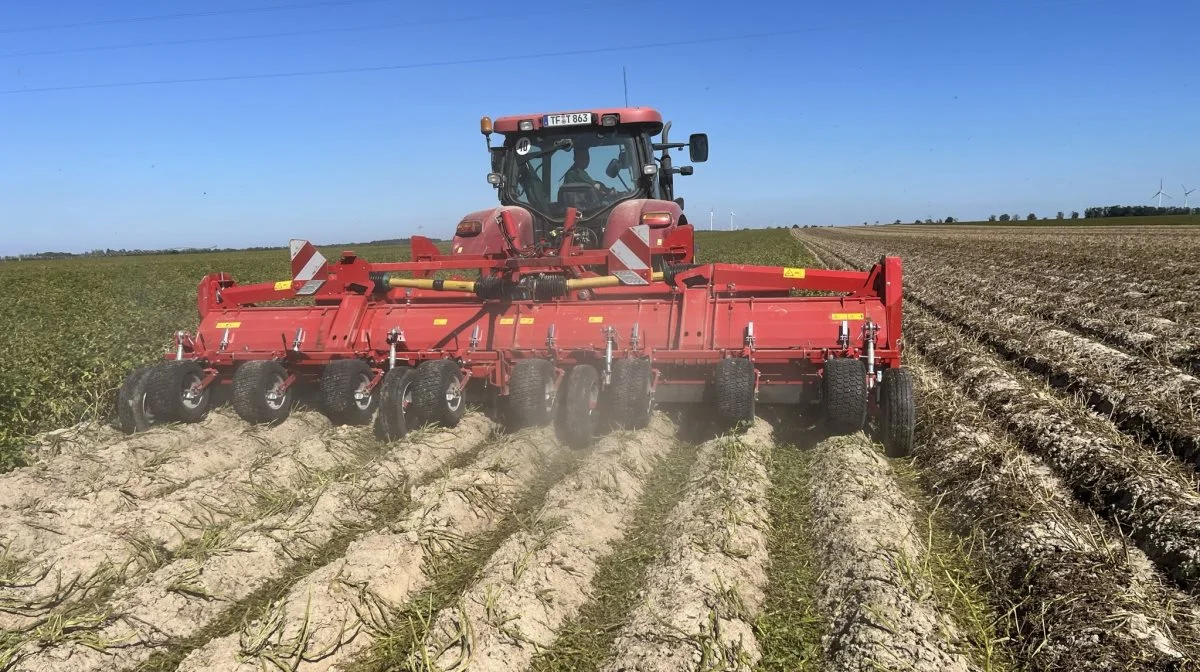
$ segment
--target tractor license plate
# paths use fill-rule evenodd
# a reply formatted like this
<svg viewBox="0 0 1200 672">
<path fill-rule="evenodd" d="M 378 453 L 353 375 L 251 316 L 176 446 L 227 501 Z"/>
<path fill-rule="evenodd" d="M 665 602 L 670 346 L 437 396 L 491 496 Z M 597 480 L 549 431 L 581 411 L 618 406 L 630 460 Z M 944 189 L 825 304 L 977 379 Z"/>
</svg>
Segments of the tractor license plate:
<svg viewBox="0 0 1200 672">
<path fill-rule="evenodd" d="M 544 116 L 543 126 L 548 127 L 592 124 L 592 113 L 587 112 L 581 113 L 553 114 Z"/>
</svg>

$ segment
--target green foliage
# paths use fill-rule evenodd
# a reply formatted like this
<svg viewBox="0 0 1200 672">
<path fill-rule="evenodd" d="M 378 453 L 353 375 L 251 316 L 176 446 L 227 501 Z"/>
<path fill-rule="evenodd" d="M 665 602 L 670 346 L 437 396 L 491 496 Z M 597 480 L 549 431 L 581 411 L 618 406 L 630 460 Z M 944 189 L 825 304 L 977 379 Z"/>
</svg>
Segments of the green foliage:
<svg viewBox="0 0 1200 672">
<path fill-rule="evenodd" d="M 807 251 L 791 233 L 789 229 L 763 229 L 726 232 L 696 232 L 697 261 L 702 263 L 721 262 L 777 266 L 810 267 L 816 264 Z"/>
</svg>

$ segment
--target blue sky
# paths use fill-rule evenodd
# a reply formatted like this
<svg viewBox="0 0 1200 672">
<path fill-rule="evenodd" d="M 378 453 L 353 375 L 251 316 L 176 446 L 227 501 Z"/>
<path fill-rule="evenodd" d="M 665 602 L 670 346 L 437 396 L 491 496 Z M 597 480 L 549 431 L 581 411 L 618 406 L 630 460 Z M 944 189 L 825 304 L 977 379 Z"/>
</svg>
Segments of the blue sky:
<svg viewBox="0 0 1200 672">
<path fill-rule="evenodd" d="M 328 242 L 449 233 L 461 214 L 493 202 L 479 116 L 621 104 L 621 66 L 628 67 L 630 103 L 661 108 L 679 134 L 708 131 L 712 158 L 678 186 L 693 221 L 706 226 L 711 208 L 722 225 L 734 210 L 738 226 L 855 223 L 933 217 L 977 218 L 1000 212 L 1045 214 L 1111 203 L 1148 203 L 1161 175 L 1178 204 L 1181 183 L 1200 186 L 1200 59 L 1200 3 L 1171 0 L 1014 0 L 830 3 L 637 1 L 540 3 L 542 14 L 520 14 L 520 3 L 280 0 L 58 0 L 52 3 L 0 2 L 0 254 L 100 248 L 283 244 L 291 236 Z M 410 65 L 414 67 L 339 74 L 96 88 L 72 86 Z M 613 51 L 493 62 L 486 59 L 593 50 Z M 205 42 L 97 50 L 93 47 L 194 40 Z M 130 20 L 179 13 L 211 15 Z M 243 11 L 283 4 L 280 11 Z"/>
</svg>

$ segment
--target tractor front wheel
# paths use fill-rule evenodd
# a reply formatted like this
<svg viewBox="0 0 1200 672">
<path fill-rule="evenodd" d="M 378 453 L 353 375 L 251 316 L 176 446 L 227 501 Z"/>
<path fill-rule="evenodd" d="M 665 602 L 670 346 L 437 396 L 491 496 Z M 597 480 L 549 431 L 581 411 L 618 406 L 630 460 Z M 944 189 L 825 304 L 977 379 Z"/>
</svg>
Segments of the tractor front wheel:
<svg viewBox="0 0 1200 672">
<path fill-rule="evenodd" d="M 518 361 L 513 368 L 509 381 L 509 393 L 507 399 L 507 419 L 511 429 L 535 426 L 544 426 L 552 420 L 555 401 L 555 367 L 552 361 L 544 359 L 529 359 Z"/>
<path fill-rule="evenodd" d="M 714 374 L 714 390 L 718 416 L 724 421 L 730 424 L 735 424 L 752 422 L 755 416 L 755 372 L 753 362 L 744 358 L 727 358 L 718 362 Z"/>
<path fill-rule="evenodd" d="M 916 420 L 916 409 L 914 397 L 913 380 L 911 373 L 904 369 L 885 369 L 883 373 L 880 392 L 880 426 L 885 453 L 889 457 L 904 457 L 910 454 L 913 446 Z"/>
<path fill-rule="evenodd" d="M 278 424 L 290 415 L 294 396 L 292 387 L 283 388 L 290 374 L 279 362 L 263 360 L 265 361 L 249 361 L 240 365 L 233 377 L 233 397 L 232 401 L 234 409 L 243 420 L 256 424 Z"/>
<path fill-rule="evenodd" d="M 652 413 L 653 400 L 652 395 L 653 373 L 649 359 L 620 359 L 613 363 L 611 385 L 608 392 L 610 409 L 613 421 L 618 425 L 628 429 L 642 429 L 649 425 Z"/>
<path fill-rule="evenodd" d="M 146 401 L 146 378 L 152 366 L 137 368 L 128 375 L 118 393 L 117 410 L 117 423 L 122 432 L 129 434 L 146 431 L 154 424 L 155 418 Z"/>
<path fill-rule="evenodd" d="M 325 368 L 320 383 L 323 406 L 328 416 L 335 424 L 354 425 L 364 425 L 369 423 L 378 403 L 378 395 L 369 388 L 375 374 L 364 360 L 348 359 L 330 362 Z"/>
<path fill-rule="evenodd" d="M 395 441 L 404 437 L 410 426 L 415 426 L 414 419 L 409 418 L 412 409 L 415 374 L 413 369 L 406 367 L 390 369 L 379 385 L 379 408 L 376 420 L 375 431 L 377 437 L 385 441 Z"/>
<path fill-rule="evenodd" d="M 822 384 L 823 419 L 827 430 L 833 435 L 846 435 L 859 431 L 865 422 L 867 405 L 866 370 L 862 360 L 847 358 L 833 358 L 825 361 Z"/>
<path fill-rule="evenodd" d="M 424 362 L 416 368 L 413 392 L 413 414 L 416 424 L 434 423 L 447 428 L 456 427 L 465 412 L 465 403 L 464 392 L 461 385 L 461 368 L 454 360 L 443 359 Z"/>
<path fill-rule="evenodd" d="M 556 433 L 562 442 L 573 448 L 583 448 L 589 446 L 596 431 L 596 420 L 600 391 L 600 377 L 595 367 L 587 364 L 580 364 L 573 367 L 567 375 L 563 383 L 565 389 L 560 399 L 558 415 L 556 419 Z"/>
<path fill-rule="evenodd" d="M 176 421 L 192 423 L 202 420 L 208 412 L 210 404 L 210 388 L 203 386 L 205 372 L 198 362 L 192 361 L 169 361 L 153 366 L 147 373 L 144 380 L 145 390 L 145 404 L 153 416 L 160 421 Z"/>
</svg>

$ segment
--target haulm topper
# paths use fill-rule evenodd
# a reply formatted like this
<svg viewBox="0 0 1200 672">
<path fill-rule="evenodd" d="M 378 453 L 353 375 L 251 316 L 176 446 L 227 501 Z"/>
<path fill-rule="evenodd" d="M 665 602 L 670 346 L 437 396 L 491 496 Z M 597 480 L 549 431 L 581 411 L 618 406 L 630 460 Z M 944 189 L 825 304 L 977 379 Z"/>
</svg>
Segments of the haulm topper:
<svg viewBox="0 0 1200 672">
<path fill-rule="evenodd" d="M 674 176 L 691 174 L 692 166 L 673 167 L 669 151 L 687 148 L 694 163 L 707 160 L 707 136 L 694 134 L 687 143 L 671 143 L 659 113 L 646 108 L 624 108 L 482 120 L 493 168 L 487 179 L 499 192 L 499 205 L 463 217 L 446 252 L 424 237 L 412 238 L 410 262 L 371 263 L 348 251 L 328 260 L 309 242 L 294 240 L 290 245 L 292 278 L 242 286 L 226 273 L 210 273 L 198 285 L 199 326 L 194 333 L 179 331 L 165 361 L 132 372 L 121 389 L 117 408 L 120 426 L 131 433 L 161 421 L 195 421 L 206 415 L 217 387 L 227 387 L 236 413 L 251 423 L 275 423 L 287 418 L 300 386 L 315 388 L 324 411 L 337 423 L 374 423 L 381 437 L 392 440 L 425 423 L 455 426 L 471 399 L 487 405 L 514 427 L 554 423 L 563 441 L 581 447 L 606 425 L 646 426 L 654 403 L 707 403 L 728 423 L 751 420 L 757 403 L 813 406 L 831 433 L 857 432 L 872 414 L 889 454 L 905 455 L 911 446 L 915 416 L 911 378 L 901 367 L 901 260 L 887 257 L 868 272 L 694 262 L 693 229 L 674 194 Z M 608 165 L 597 179 L 588 169 L 597 156 Z M 493 132 L 505 140 L 493 148 Z"/>
</svg>

